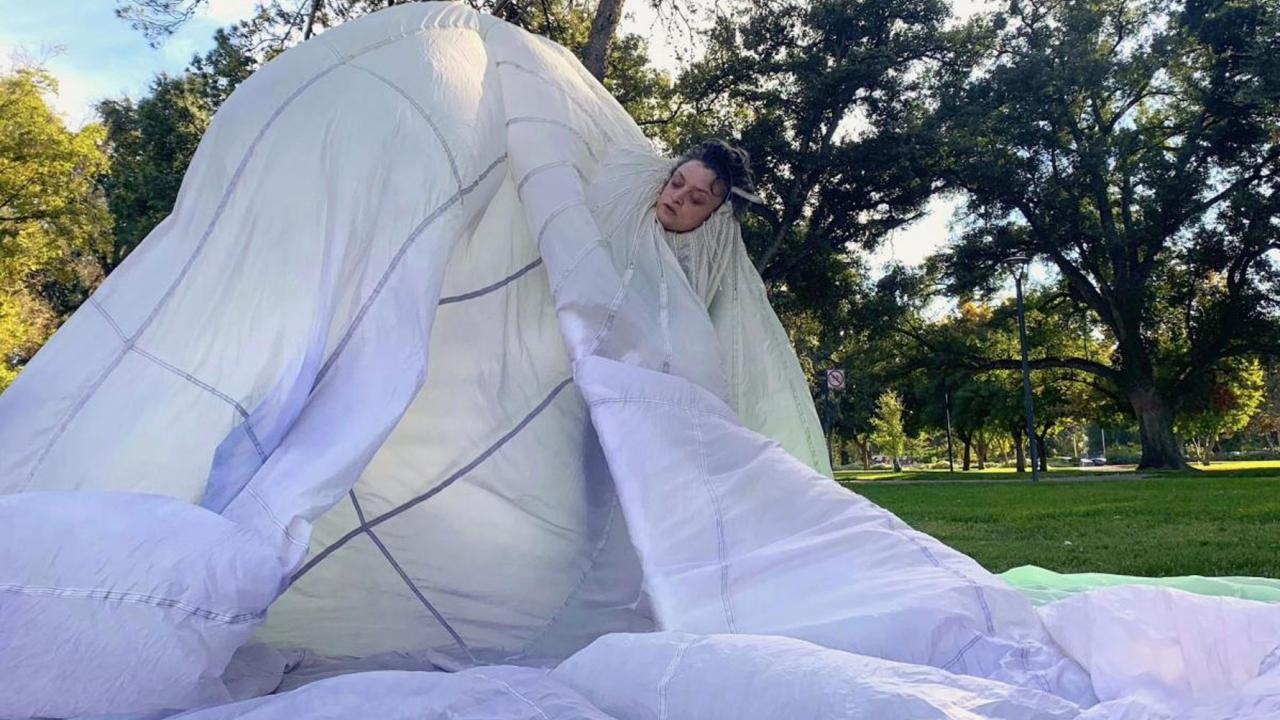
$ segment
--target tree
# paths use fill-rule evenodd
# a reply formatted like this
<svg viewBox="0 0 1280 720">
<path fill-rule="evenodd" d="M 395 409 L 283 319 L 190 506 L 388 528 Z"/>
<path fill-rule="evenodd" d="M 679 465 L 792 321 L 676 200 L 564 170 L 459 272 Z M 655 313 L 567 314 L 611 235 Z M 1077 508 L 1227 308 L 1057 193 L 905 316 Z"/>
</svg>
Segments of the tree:
<svg viewBox="0 0 1280 720">
<path fill-rule="evenodd" d="M 100 146 L 104 134 L 101 127 L 91 124 L 78 131 L 68 130 L 45 98 L 58 90 L 53 77 L 38 68 L 22 67 L 0 76 L 0 391 L 9 385 L 25 363 L 100 278 L 89 258 L 98 250 L 111 224 L 95 185 L 107 162 Z"/>
<path fill-rule="evenodd" d="M 706 135 L 734 138 L 750 152 L 765 205 L 755 207 L 744 224 L 744 239 L 779 311 L 810 310 L 826 323 L 823 309 L 844 297 L 848 273 L 860 274 L 856 246 L 873 247 L 888 231 L 921 216 L 925 200 L 933 190 L 930 168 L 939 155 L 918 130 L 926 113 L 922 68 L 935 53 L 949 9 L 943 0 L 874 0 L 852 3 L 841 0 L 772 0 L 745 5 L 740 13 L 719 17 L 705 36 L 705 55 L 677 80 L 679 109 L 662 138 L 677 148 Z M 836 333 L 839 325 L 826 324 L 822 333 Z"/>
<path fill-rule="evenodd" d="M 1263 401 L 1265 385 L 1264 373 L 1259 362 L 1253 358 L 1233 358 L 1223 361 L 1213 370 L 1212 377 L 1204 384 L 1201 395 L 1188 401 L 1177 422 L 1178 431 L 1187 438 L 1203 465 L 1208 466 L 1218 441 L 1245 428 Z"/>
<path fill-rule="evenodd" d="M 1067 368 L 1086 373 L 1128 403 L 1140 429 L 1143 468 L 1177 468 L 1184 463 L 1173 425 L 1183 398 L 1194 396 L 1210 369 L 1226 358 L 1280 352 L 1280 144 L 1280 23 L 1276 4 L 1262 0 L 1068 0 L 1053 3 L 1012 0 L 1005 15 L 982 17 L 956 34 L 967 61 L 941 65 L 936 131 L 946 142 L 945 184 L 966 196 L 972 220 L 970 231 L 942 258 L 954 293 L 990 287 L 999 263 L 1014 254 L 1037 258 L 1056 270 L 1073 302 L 1104 330 L 1115 351 L 1101 357 L 1043 356 L 1033 368 Z M 997 366 L 1014 368 L 1010 358 Z"/>
<path fill-rule="evenodd" d="M 192 61 L 186 72 L 178 76 L 158 75 L 152 82 L 149 94 L 136 101 L 127 98 L 102 100 L 96 107 L 106 131 L 111 168 L 101 183 L 114 221 L 113 241 L 102 249 L 98 259 L 104 273 L 111 272 L 173 208 L 184 174 L 215 111 L 237 86 L 255 70 L 259 62 L 242 47 L 243 38 L 233 31 L 216 31 L 214 49 Z"/>
<path fill-rule="evenodd" d="M 1262 399 L 1245 432 L 1261 439 L 1267 449 L 1280 450 L 1280 358 L 1272 358 L 1264 367 L 1265 382 Z"/>
<path fill-rule="evenodd" d="M 872 441 L 880 451 L 891 456 L 894 472 L 901 472 L 900 458 L 905 452 L 907 439 L 903 426 L 903 400 L 895 391 L 887 391 L 881 394 L 877 402 L 876 414 L 872 421 L 873 430 Z"/>
<path fill-rule="evenodd" d="M 605 80 L 613 44 L 622 15 L 624 0 L 598 0 L 594 13 L 585 3 L 581 6 L 560 0 L 466 0 L 469 5 L 557 41 L 578 51 L 589 71 L 600 81 Z M 256 11 L 240 25 L 246 35 L 256 37 L 256 48 L 274 47 L 277 51 L 362 15 L 410 1 L 405 0 L 263 0 L 256 5 Z M 153 45 L 158 45 L 196 15 L 210 0 L 116 0 L 116 15 L 144 34 Z M 566 16 L 573 16 L 577 25 L 586 20 L 581 42 L 567 43 L 560 27 Z"/>
</svg>

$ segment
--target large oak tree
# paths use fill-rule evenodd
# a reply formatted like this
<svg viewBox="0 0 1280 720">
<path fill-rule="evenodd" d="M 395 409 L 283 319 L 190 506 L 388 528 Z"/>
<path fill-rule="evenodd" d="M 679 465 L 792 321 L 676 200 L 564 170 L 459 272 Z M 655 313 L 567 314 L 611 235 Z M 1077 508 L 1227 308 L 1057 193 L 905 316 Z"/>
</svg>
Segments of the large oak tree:
<svg viewBox="0 0 1280 720">
<path fill-rule="evenodd" d="M 945 183 L 966 195 L 973 220 L 970 232 L 943 257 L 954 292 L 990 287 L 1003 259 L 1024 254 L 1055 268 L 1070 295 L 1115 345 L 1110 358 L 1039 355 L 1035 368 L 1069 368 L 1089 373 L 1128 401 L 1140 428 L 1143 468 L 1174 468 L 1185 463 L 1173 426 L 1183 398 L 1194 397 L 1216 366 L 1231 357 L 1280 352 L 1280 10 L 1269 0 L 1012 0 L 1005 13 L 981 18 L 956 35 L 973 50 L 972 62 L 958 62 L 939 75 L 938 132 L 946 144 Z"/>
</svg>

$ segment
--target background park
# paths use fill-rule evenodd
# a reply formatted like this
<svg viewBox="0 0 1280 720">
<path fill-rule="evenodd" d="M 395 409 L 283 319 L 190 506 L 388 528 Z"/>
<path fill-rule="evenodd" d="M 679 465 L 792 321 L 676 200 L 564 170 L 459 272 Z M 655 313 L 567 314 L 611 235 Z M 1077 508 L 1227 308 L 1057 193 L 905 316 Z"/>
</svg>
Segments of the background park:
<svg viewBox="0 0 1280 720">
<path fill-rule="evenodd" d="M 710 134 L 733 139 L 749 149 L 765 203 L 745 219 L 745 240 L 801 359 L 829 435 L 837 480 L 998 571 L 1029 563 L 1064 572 L 1280 576 L 1280 163 L 1280 12 L 1273 0 L 1017 0 L 979 4 L 938 0 L 470 0 L 470 4 L 570 47 L 659 145 L 674 151 Z M 0 43 L 11 55 L 0 68 L 0 392 L 57 328 L 172 209 L 186 168 L 213 114 L 240 82 L 273 56 L 312 35 L 396 2 L 384 0 L 68 0 L 12 12 Z M 86 60 L 71 32 L 54 47 L 35 27 L 93 35 L 101 72 L 113 73 L 126 55 L 147 72 L 141 83 L 87 96 L 68 59 Z"/>
</svg>

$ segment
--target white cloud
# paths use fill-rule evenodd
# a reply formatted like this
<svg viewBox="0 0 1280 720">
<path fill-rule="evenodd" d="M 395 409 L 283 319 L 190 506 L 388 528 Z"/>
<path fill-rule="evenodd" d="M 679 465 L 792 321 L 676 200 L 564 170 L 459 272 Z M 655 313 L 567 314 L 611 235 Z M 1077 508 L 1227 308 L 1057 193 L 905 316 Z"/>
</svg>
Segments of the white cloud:
<svg viewBox="0 0 1280 720">
<path fill-rule="evenodd" d="M 219 25 L 228 25 L 247 18 L 254 14 L 261 0 L 210 0 L 200 11 L 201 16 Z"/>
<path fill-rule="evenodd" d="M 919 265 L 929 256 L 943 248 L 949 241 L 952 233 L 951 224 L 961 201 L 953 197 L 935 197 L 927 204 L 924 217 L 911 224 L 890 233 L 881 246 L 869 259 L 873 272 L 879 272 L 890 262 L 898 262 L 908 265 Z"/>
</svg>

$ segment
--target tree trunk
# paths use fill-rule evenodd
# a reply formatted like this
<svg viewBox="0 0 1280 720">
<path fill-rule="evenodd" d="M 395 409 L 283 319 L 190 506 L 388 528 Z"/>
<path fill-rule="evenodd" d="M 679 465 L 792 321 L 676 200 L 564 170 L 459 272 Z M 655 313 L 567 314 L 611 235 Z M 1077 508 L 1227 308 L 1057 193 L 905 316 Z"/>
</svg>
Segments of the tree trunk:
<svg viewBox="0 0 1280 720">
<path fill-rule="evenodd" d="M 596 79 L 603 82 L 605 78 L 607 61 L 610 45 L 619 25 L 622 15 L 623 0 L 599 0 L 585 52 L 583 64 Z"/>
<path fill-rule="evenodd" d="M 1173 411 L 1166 400 L 1152 387 L 1136 389 L 1130 392 L 1129 399 L 1138 420 L 1142 451 L 1138 469 L 1185 469 L 1186 465 L 1181 446 L 1173 431 Z"/>
<path fill-rule="evenodd" d="M 1040 472 L 1047 473 L 1048 469 L 1046 447 L 1046 437 L 1048 430 L 1047 428 L 1044 433 L 1037 436 L 1035 440 L 1038 452 L 1037 456 L 1037 460 Z"/>
<path fill-rule="evenodd" d="M 1023 446 L 1022 445 L 1023 432 L 1021 427 L 1015 426 L 1012 431 L 1014 450 L 1015 448 L 1016 470 L 1017 474 L 1026 472 L 1026 465 Z"/>
<path fill-rule="evenodd" d="M 963 452 L 962 471 L 969 471 L 971 466 L 971 438 L 963 436 L 960 437 L 963 445 Z"/>
<path fill-rule="evenodd" d="M 312 37 L 316 18 L 318 11 L 323 0 L 312 0 L 307 19 L 305 23 L 303 36 L 304 40 L 308 39 Z"/>
</svg>

